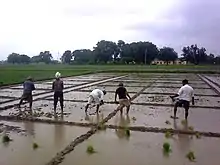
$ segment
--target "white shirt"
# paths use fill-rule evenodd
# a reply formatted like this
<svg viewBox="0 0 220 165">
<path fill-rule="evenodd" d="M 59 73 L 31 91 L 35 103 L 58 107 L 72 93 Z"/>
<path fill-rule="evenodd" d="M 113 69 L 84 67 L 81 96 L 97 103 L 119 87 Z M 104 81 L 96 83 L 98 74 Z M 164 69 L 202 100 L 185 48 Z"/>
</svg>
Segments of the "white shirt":
<svg viewBox="0 0 220 165">
<path fill-rule="evenodd" d="M 179 97 L 179 100 L 182 100 L 191 101 L 192 97 L 194 97 L 194 91 L 192 87 L 187 84 L 183 86 L 179 89 L 178 93 Z"/>
<path fill-rule="evenodd" d="M 88 102 L 90 103 L 94 102 L 97 103 L 101 101 L 102 100 L 103 100 L 104 95 L 103 91 L 99 89 L 96 89 L 92 91 L 89 96 L 90 96 Z"/>
</svg>

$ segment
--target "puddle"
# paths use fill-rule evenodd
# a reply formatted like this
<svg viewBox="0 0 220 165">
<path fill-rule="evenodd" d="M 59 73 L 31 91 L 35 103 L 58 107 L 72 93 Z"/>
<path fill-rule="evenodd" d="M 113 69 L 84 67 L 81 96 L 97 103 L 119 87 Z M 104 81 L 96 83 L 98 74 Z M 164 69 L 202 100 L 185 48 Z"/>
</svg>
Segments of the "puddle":
<svg viewBox="0 0 220 165">
<path fill-rule="evenodd" d="M 67 146 L 73 139 L 87 132 L 88 128 L 75 127 L 58 125 L 51 125 L 35 123 L 17 123 L 15 124 L 28 132 L 28 136 L 22 136 L 14 132 L 10 132 L 9 135 L 12 140 L 7 146 L 1 143 L 0 146 L 0 164 L 3 165 L 40 165 L 45 164 L 58 152 Z M 35 151 L 33 148 L 33 143 L 35 142 L 40 146 Z"/>
<path fill-rule="evenodd" d="M 173 136 L 176 138 L 172 139 L 166 140 L 163 134 L 148 133 L 138 132 L 131 132 L 131 135 L 129 139 L 120 135 L 113 130 L 107 130 L 94 135 L 86 141 L 78 145 L 70 154 L 66 155 L 64 160 L 60 165 L 69 165 L 73 163 L 83 165 L 103 164 L 108 165 L 118 165 L 116 164 L 125 165 L 135 165 L 133 164 L 144 165 L 148 164 L 151 165 L 157 165 L 161 164 L 170 165 L 170 164 L 181 165 L 191 164 L 191 162 L 186 158 L 186 154 L 191 150 L 194 151 L 196 158 L 196 162 L 192 163 L 196 165 L 206 165 L 211 163 L 213 165 L 218 165 L 220 160 L 219 153 L 219 149 L 220 139 L 214 138 L 191 139 L 189 136 L 185 135 Z M 172 151 L 168 157 L 163 154 L 162 147 L 164 142 L 168 141 L 170 143 Z M 92 145 L 97 153 L 91 155 L 86 153 L 87 145 Z"/>
</svg>

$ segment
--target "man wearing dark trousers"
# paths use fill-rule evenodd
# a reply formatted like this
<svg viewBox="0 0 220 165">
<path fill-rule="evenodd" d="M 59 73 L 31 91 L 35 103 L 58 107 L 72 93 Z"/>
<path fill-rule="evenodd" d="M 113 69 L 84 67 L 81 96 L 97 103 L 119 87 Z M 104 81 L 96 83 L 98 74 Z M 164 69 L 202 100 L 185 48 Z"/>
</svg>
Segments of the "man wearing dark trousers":
<svg viewBox="0 0 220 165">
<path fill-rule="evenodd" d="M 115 103 L 117 103 L 117 102 L 116 100 L 118 95 L 119 99 L 119 103 L 121 107 L 120 111 L 122 115 L 123 111 L 123 108 L 126 107 L 127 109 L 127 114 L 129 113 L 130 107 L 130 100 L 131 98 L 123 84 L 124 83 L 119 83 L 119 87 L 117 89 L 115 93 Z"/>
<path fill-rule="evenodd" d="M 26 81 L 23 83 L 23 89 L 24 87 L 23 92 L 23 93 L 20 101 L 18 106 L 20 109 L 20 106 L 23 102 L 25 100 L 29 102 L 30 112 L 32 112 L 32 104 L 33 100 L 32 91 L 35 90 L 35 86 L 33 82 L 33 79 L 30 77 L 28 77 Z"/>
<path fill-rule="evenodd" d="M 63 93 L 64 85 L 62 80 L 60 79 L 61 75 L 58 71 L 55 75 L 55 81 L 53 83 L 52 88 L 54 91 L 54 116 L 58 116 L 56 115 L 56 111 L 58 100 L 60 101 L 61 110 L 61 114 L 63 114 L 63 106 L 64 108 L 63 101 L 64 103 Z"/>
<path fill-rule="evenodd" d="M 181 87 L 176 95 L 172 96 L 170 96 L 173 101 L 174 101 L 174 98 L 178 97 L 179 100 L 175 103 L 174 108 L 174 114 L 173 118 L 176 119 L 177 119 L 176 115 L 177 111 L 177 107 L 184 107 L 185 111 L 185 120 L 189 119 L 188 118 L 188 113 L 190 105 L 190 101 L 192 101 L 192 105 L 194 105 L 194 92 L 193 88 L 189 85 L 188 84 L 188 79 L 187 81 L 186 79 L 182 81 L 183 86 Z"/>
</svg>

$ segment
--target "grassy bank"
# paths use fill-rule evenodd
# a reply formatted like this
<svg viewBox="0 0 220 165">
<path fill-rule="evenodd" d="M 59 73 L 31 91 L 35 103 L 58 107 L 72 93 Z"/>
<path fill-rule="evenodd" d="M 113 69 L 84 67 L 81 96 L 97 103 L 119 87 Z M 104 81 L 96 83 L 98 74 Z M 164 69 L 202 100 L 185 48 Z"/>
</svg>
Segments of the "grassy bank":
<svg viewBox="0 0 220 165">
<path fill-rule="evenodd" d="M 123 72 L 130 73 L 139 72 L 170 73 L 220 73 L 220 67 L 218 66 L 200 66 L 188 65 L 184 66 L 180 65 L 160 66 L 155 66 L 133 65 L 0 65 L 0 84 L 3 85 L 8 84 L 19 83 L 23 81 L 28 76 L 32 76 L 35 80 L 39 80 L 53 78 L 54 74 L 58 71 L 61 72 L 63 76 L 67 76 L 84 74 L 88 73 L 99 72 L 103 71 L 104 72 Z"/>
</svg>

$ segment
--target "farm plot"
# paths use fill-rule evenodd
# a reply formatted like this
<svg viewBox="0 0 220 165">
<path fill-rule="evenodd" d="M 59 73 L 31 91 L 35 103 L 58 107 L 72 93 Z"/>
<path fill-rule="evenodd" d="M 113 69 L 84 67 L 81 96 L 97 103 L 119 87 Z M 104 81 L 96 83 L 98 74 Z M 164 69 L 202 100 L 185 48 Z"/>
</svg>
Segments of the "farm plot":
<svg viewBox="0 0 220 165">
<path fill-rule="evenodd" d="M 13 108 L 2 108 L 0 115 L 1 122 L 0 126 L 1 138 L 6 132 L 13 140 L 6 146 L 0 144 L 0 164 L 20 165 L 27 164 L 39 165 L 54 162 L 54 164 L 68 165 L 73 163 L 85 165 L 88 164 L 119 164 L 123 165 L 144 164 L 190 164 L 190 160 L 185 156 L 192 150 L 195 154 L 195 162 L 192 164 L 201 165 L 211 164 L 216 165 L 220 162 L 218 144 L 220 144 L 220 126 L 219 96 L 214 90 L 196 75 L 192 74 L 146 74 L 148 75 L 133 74 L 120 78 L 114 80 L 100 81 L 108 78 L 117 76 L 117 74 L 106 74 L 96 74 L 65 78 L 64 82 L 77 87 L 70 87 L 64 91 L 64 113 L 61 115 L 59 103 L 57 111 L 58 117 L 54 117 L 53 102 L 53 92 L 49 92 L 47 96 L 39 94 L 33 104 L 33 111 L 31 115 L 26 105 L 22 105 L 21 109 Z M 177 113 L 179 120 L 172 120 L 169 115 L 173 115 L 173 103 L 169 97 L 170 94 L 176 93 L 181 85 L 181 79 L 188 78 L 195 90 L 196 105 L 190 107 L 190 112 L 188 122 L 183 121 L 184 115 L 184 108 L 179 108 Z M 114 103 L 114 93 L 118 86 L 118 82 L 123 82 L 133 98 L 129 115 L 117 113 L 118 105 Z M 89 93 L 96 88 L 108 91 L 104 98 L 105 104 L 100 107 L 100 112 L 96 114 L 96 108 L 91 106 L 88 110 L 88 115 L 85 114 L 84 109 L 88 99 Z M 186 131 L 186 134 L 174 132 L 168 139 L 165 135 L 164 129 Z M 170 144 L 172 152 L 164 155 L 163 148 L 164 141 Z M 52 83 L 47 81 L 39 83 L 38 88 L 50 89 Z M 4 131 L 2 124 L 7 128 L 13 128 L 12 131 Z M 33 150 L 33 143 L 37 143 L 40 147 Z M 201 138 L 194 133 L 193 130 L 197 131 L 202 134 Z M 84 83 L 91 83 L 91 86 L 79 86 Z M 14 104 L 14 102 L 0 105 L 0 106 Z M 0 98 L 10 97 L 5 96 L 0 94 Z M 18 94 L 14 93 L 9 96 L 13 97 Z M 9 160 L 8 155 L 15 157 Z M 208 135 L 215 137 L 204 137 Z M 143 132 L 147 129 L 150 132 Z M 17 88 L 7 90 L 16 90 Z"/>
</svg>

